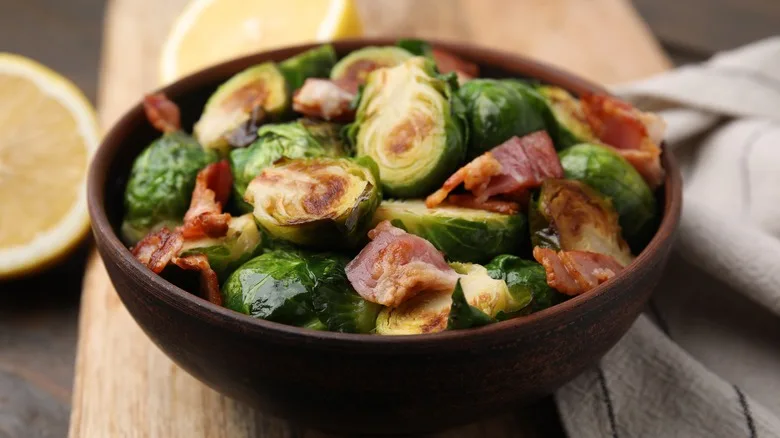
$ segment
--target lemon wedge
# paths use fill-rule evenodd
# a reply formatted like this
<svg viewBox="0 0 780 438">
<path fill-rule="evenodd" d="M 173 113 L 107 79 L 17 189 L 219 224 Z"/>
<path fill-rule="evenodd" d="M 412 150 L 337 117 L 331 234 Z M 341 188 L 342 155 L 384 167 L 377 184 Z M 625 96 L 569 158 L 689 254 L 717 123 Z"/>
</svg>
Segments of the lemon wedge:
<svg viewBox="0 0 780 438">
<path fill-rule="evenodd" d="M 163 46 L 160 63 L 160 81 L 165 85 L 187 74 L 222 61 L 264 50 L 309 42 L 325 42 L 341 38 L 356 37 L 362 35 L 362 26 L 353 0 L 194 0 L 189 3 L 175 22 Z"/>
<path fill-rule="evenodd" d="M 89 227 L 85 183 L 89 161 L 99 142 L 99 130 L 94 110 L 82 93 L 69 81 L 41 64 L 17 55 L 0 52 L 0 278 L 13 277 L 42 268 L 66 254 L 84 237 Z"/>
</svg>

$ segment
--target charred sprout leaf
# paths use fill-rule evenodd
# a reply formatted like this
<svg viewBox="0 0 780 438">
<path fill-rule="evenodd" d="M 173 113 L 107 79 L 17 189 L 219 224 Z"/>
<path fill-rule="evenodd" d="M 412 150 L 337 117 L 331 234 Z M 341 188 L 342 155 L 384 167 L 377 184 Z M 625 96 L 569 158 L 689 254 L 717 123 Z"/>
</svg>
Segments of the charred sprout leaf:
<svg viewBox="0 0 780 438">
<path fill-rule="evenodd" d="M 491 278 L 504 280 L 508 287 L 510 297 L 505 314 L 505 318 L 515 314 L 523 314 L 542 310 L 565 300 L 566 296 L 549 287 L 547 283 L 545 270 L 540 264 L 530 260 L 525 260 L 513 255 L 500 255 L 485 266 Z"/>
<path fill-rule="evenodd" d="M 231 218 L 226 236 L 221 238 L 205 238 L 193 241 L 185 241 L 182 251 L 182 256 L 198 254 L 203 254 L 207 256 L 211 268 L 216 272 L 219 279 L 223 281 L 235 270 L 260 252 L 262 248 L 262 238 L 252 215 L 247 214 L 242 216 Z"/>
<path fill-rule="evenodd" d="M 555 234 L 558 239 L 559 249 L 569 251 L 573 250 L 594 252 L 611 256 L 624 266 L 629 264 L 633 258 L 628 246 L 622 236 L 617 214 L 610 201 L 585 183 L 576 180 L 548 179 L 542 183 L 537 204 L 530 206 L 537 209 L 531 220 L 532 243 L 536 246 L 545 246 L 540 238 L 539 231 L 544 230 Z"/>
<path fill-rule="evenodd" d="M 452 330 L 463 329 L 487 325 L 497 321 L 496 320 L 478 308 L 470 305 L 465 296 L 461 284 L 460 279 L 456 285 L 451 297 L 452 302 L 447 324 L 447 329 Z"/>
<path fill-rule="evenodd" d="M 567 178 L 580 180 L 610 199 L 619 216 L 619 220 L 624 236 L 634 251 L 639 252 L 647 243 L 654 233 L 658 220 L 657 204 L 652 192 L 642 177 L 631 164 L 610 148 L 593 144 L 580 144 L 563 151 L 559 155 Z"/>
<path fill-rule="evenodd" d="M 325 248 L 353 246 L 361 240 L 381 199 L 376 168 L 369 158 L 357 159 L 320 157 L 306 159 L 284 160 L 266 169 L 250 183 L 246 191 L 245 200 L 254 206 L 254 216 L 262 228 L 274 238 L 291 242 L 298 245 Z"/>
<path fill-rule="evenodd" d="M 597 141 L 596 137 L 593 133 L 585 117 L 579 100 L 564 89 L 553 86 L 541 86 L 536 89 L 546 101 L 551 111 L 552 117 L 548 122 L 548 129 L 558 149 L 563 149 L 579 143 Z"/>
<path fill-rule="evenodd" d="M 449 206 L 442 206 L 428 209 L 422 200 L 397 201 L 385 200 L 380 205 L 374 217 L 375 223 L 387 220 L 410 233 L 417 235 L 429 241 L 450 260 L 468 262 L 485 262 L 500 254 L 518 253 L 527 246 L 527 224 L 524 214 L 508 215 L 480 210 Z"/>
<path fill-rule="evenodd" d="M 179 131 L 164 135 L 150 144 L 136 159 L 133 165 L 126 188 L 124 200 L 125 213 L 122 228 L 122 234 L 124 241 L 132 246 L 151 231 L 157 230 L 165 226 L 172 228 L 180 224 L 189 204 L 196 177 L 199 170 L 218 159 L 215 153 L 204 150 L 193 138 Z"/>
<path fill-rule="evenodd" d="M 369 156 L 377 163 L 384 191 L 390 196 L 405 198 L 424 196 L 436 189 L 464 161 L 466 142 L 466 128 L 460 111 L 462 107 L 449 84 L 436 76 L 434 63 L 426 58 L 414 57 L 395 67 L 376 70 L 369 74 L 358 109 L 355 122 L 351 126 L 349 134 L 355 144 L 358 156 Z"/>
<path fill-rule="evenodd" d="M 253 144 L 246 148 L 232 150 L 230 154 L 230 164 L 234 179 L 234 197 L 239 210 L 246 212 L 252 211 L 252 207 L 243 201 L 246 188 L 250 181 L 275 162 L 282 158 L 333 157 L 343 156 L 346 152 L 340 136 L 340 126 L 331 123 L 302 119 L 297 121 L 283 124 L 270 124 L 262 126 L 258 132 L 258 138 Z"/>
<path fill-rule="evenodd" d="M 475 79 L 467 82 L 459 89 L 458 94 L 465 106 L 470 136 L 468 150 L 468 156 L 472 158 L 478 156 L 499 145 L 513 136 L 521 136 L 537 131 L 545 129 L 545 120 L 537 101 L 520 91 L 520 86 L 506 81 L 491 79 Z"/>
<path fill-rule="evenodd" d="M 400 48 L 391 46 L 381 47 L 370 46 L 353 51 L 338 62 L 331 71 L 330 76 L 331 80 L 342 80 L 355 81 L 360 84 L 365 83 L 367 77 L 370 72 L 379 68 L 393 67 L 403 62 L 412 57 L 412 54 Z"/>
<path fill-rule="evenodd" d="M 214 149 L 225 155 L 229 148 L 228 137 L 252 119 L 252 115 L 258 115 L 258 108 L 271 119 L 280 117 L 287 112 L 290 106 L 290 93 L 284 76 L 277 65 L 271 61 L 249 68 L 237 74 L 221 85 L 207 101 L 202 115 L 194 127 L 195 137 L 208 149 Z"/>
<path fill-rule="evenodd" d="M 335 51 L 329 43 L 303 52 L 284 61 L 279 64 L 279 68 L 286 79 L 289 91 L 293 91 L 301 87 L 306 79 L 311 77 L 322 78 L 327 78 L 335 64 L 337 59 Z"/>
<path fill-rule="evenodd" d="M 432 57 L 433 53 L 431 45 L 427 42 L 423 40 L 417 39 L 400 39 L 396 44 L 398 47 L 403 49 L 415 56 L 419 56 Z"/>
</svg>

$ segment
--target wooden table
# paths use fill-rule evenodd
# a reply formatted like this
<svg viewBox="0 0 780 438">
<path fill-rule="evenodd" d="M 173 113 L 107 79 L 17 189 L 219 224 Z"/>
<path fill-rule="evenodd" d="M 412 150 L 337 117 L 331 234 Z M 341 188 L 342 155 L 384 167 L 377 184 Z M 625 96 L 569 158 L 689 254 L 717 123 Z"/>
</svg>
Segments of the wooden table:
<svg viewBox="0 0 780 438">
<path fill-rule="evenodd" d="M 0 283 L 3 299 L 0 303 L 0 437 L 63 437 L 67 432 L 71 395 L 71 383 L 75 353 L 77 306 L 87 251 L 83 249 L 64 264 L 47 273 L 20 281 Z M 70 77 L 94 100 L 97 93 L 97 71 L 104 0 L 30 0 L 24 1 L 0 0 L 0 51 L 7 50 L 31 56 Z M 780 4 L 775 0 L 688 0 L 681 3 L 674 0 L 634 0 L 635 5 L 675 62 L 694 62 L 705 58 L 715 51 L 729 48 L 776 33 L 776 23 L 780 22 Z M 546 404 L 536 405 L 520 422 L 535 418 L 530 427 L 540 428 L 549 435 L 556 436 L 555 413 L 548 400 Z M 126 75 L 143 76 L 139 70 L 131 68 Z M 179 0 L 171 5 L 171 11 L 182 4 Z M 148 13 L 156 21 L 155 10 Z M 153 80 L 152 73 L 142 80 Z M 114 116 L 103 114 L 104 121 Z"/>
</svg>

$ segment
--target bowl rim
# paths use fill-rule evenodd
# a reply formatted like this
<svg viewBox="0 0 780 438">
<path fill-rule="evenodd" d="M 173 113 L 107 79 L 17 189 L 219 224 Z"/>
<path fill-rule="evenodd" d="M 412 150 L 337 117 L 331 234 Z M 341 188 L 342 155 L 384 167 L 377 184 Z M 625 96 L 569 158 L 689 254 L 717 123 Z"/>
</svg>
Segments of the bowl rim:
<svg viewBox="0 0 780 438">
<path fill-rule="evenodd" d="M 655 235 L 635 260 L 614 278 L 590 291 L 538 312 L 477 328 L 416 335 L 385 336 L 319 331 L 255 318 L 211 303 L 181 288 L 149 270 L 134 258 L 115 233 L 108 219 L 104 202 L 109 170 L 126 133 L 132 131 L 137 120 L 144 115 L 140 99 L 113 126 L 103 139 L 90 164 L 87 185 L 88 205 L 92 228 L 98 242 L 102 242 L 106 257 L 118 260 L 133 275 L 138 275 L 144 283 L 151 285 L 150 290 L 155 297 L 180 311 L 187 312 L 206 323 L 215 324 L 229 331 L 255 335 L 279 335 L 286 340 L 308 342 L 314 340 L 328 346 L 404 346 L 424 348 L 432 344 L 459 343 L 465 340 L 478 342 L 501 334 L 552 330 L 564 322 L 561 318 L 599 298 L 606 299 L 605 304 L 616 298 L 617 291 L 628 286 L 642 266 L 661 256 L 665 245 L 669 244 L 678 225 L 682 202 L 682 180 L 676 160 L 667 148 L 663 148 L 662 161 L 665 169 L 663 217 Z M 469 59 L 479 58 L 478 63 L 516 72 L 532 78 L 542 76 L 549 82 L 570 84 L 566 88 L 575 92 L 588 91 L 607 92 L 604 88 L 592 82 L 544 63 L 519 55 L 468 44 L 427 39 L 432 45 Z M 238 72 L 241 66 L 282 58 L 324 43 L 309 43 L 260 52 L 223 62 L 191 74 L 155 91 L 163 92 L 174 99 L 190 90 L 225 79 L 225 72 Z M 400 38 L 361 38 L 335 41 L 331 43 L 337 50 L 350 50 L 371 45 L 392 45 Z M 148 293 L 143 289 L 137 293 Z"/>
</svg>

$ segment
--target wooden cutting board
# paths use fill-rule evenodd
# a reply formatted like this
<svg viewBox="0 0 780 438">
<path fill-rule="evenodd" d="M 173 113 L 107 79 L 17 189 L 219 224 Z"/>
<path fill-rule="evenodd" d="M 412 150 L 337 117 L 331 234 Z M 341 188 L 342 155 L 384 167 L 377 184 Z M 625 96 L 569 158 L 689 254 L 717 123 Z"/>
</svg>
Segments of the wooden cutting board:
<svg viewBox="0 0 780 438">
<path fill-rule="evenodd" d="M 321 436 L 281 420 L 271 418 L 224 397 L 204 386 L 175 365 L 153 345 L 131 318 L 113 289 L 101 260 L 95 253 L 88 264 L 83 290 L 70 436 L 101 438 L 123 436 L 176 438 Z M 669 61 L 627 0 L 358 0 L 367 35 L 402 35 L 457 40 L 525 54 L 568 69 L 601 83 L 615 83 L 643 77 L 668 69 Z M 112 0 L 107 6 L 100 89 L 98 103 L 102 126 L 107 129 L 146 92 L 157 86 L 157 67 L 159 51 L 172 21 L 184 6 L 186 0 Z M 445 436 L 542 436 L 544 432 L 530 429 L 520 416 L 504 416 L 441 434 Z"/>
</svg>

